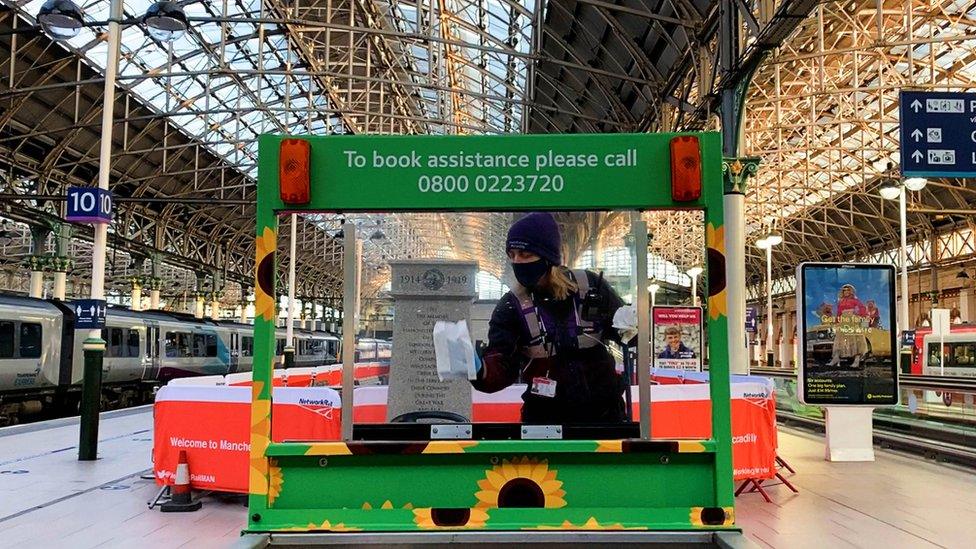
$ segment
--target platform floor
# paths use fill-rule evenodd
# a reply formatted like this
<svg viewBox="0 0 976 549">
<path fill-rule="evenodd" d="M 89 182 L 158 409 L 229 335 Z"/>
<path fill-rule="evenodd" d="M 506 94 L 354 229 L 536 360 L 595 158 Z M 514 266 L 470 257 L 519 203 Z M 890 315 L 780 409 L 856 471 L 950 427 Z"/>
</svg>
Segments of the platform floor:
<svg viewBox="0 0 976 549">
<path fill-rule="evenodd" d="M 203 548 L 229 547 L 237 540 L 247 515 L 243 496 L 205 497 L 202 511 L 184 514 L 164 514 L 146 507 L 158 490 L 153 480 L 140 477 L 150 472 L 152 409 L 145 407 L 102 415 L 98 462 L 77 462 L 77 419 L 0 429 L 0 547 L 135 547 L 139 549 L 184 547 Z M 737 520 L 749 538 L 760 546 L 790 549 L 848 547 L 888 549 L 945 547 L 967 548 L 976 546 L 976 475 L 969 471 L 880 450 L 874 463 L 825 463 L 822 438 L 786 429 L 780 435 L 780 452 L 798 472 L 790 478 L 801 492 L 794 495 L 781 485 L 769 488 L 773 503 L 765 503 L 759 494 L 744 494 L 737 499 Z"/>
<path fill-rule="evenodd" d="M 832 463 L 824 461 L 824 437 L 781 427 L 779 452 L 798 473 L 786 478 L 798 488 L 799 494 L 793 494 L 783 485 L 769 489 L 773 502 L 767 504 L 758 493 L 740 495 L 736 500 L 736 521 L 749 538 L 763 547 L 798 549 L 849 548 L 891 549 L 914 548 L 976 548 L 976 476 L 973 471 L 942 464 L 914 456 L 876 449 L 876 461 L 860 463 Z"/>
<path fill-rule="evenodd" d="M 185 547 L 200 548 L 223 548 L 231 545 L 238 539 L 246 520 L 246 503 L 244 497 L 204 498 L 204 508 L 196 513 L 170 514 L 148 509 L 147 503 L 157 494 L 158 488 L 153 480 L 139 477 L 151 473 L 152 421 L 151 405 L 132 409 L 102 414 L 99 432 L 99 459 L 94 462 L 77 462 L 78 418 L 0 429 L 0 547 L 67 547 L 76 548 L 111 547 L 145 549 Z"/>
</svg>

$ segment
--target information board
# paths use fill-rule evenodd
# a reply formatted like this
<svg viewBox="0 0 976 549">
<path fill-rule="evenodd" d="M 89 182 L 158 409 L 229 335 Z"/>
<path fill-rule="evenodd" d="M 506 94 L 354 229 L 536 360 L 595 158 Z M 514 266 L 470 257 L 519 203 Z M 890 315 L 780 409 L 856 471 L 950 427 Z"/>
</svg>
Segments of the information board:
<svg viewBox="0 0 976 549">
<path fill-rule="evenodd" d="M 758 324 L 758 320 L 757 309 L 754 307 L 747 307 L 746 310 L 745 329 L 747 333 L 756 333 Z"/>
<path fill-rule="evenodd" d="M 100 329 L 105 327 L 105 317 L 107 306 L 105 300 L 83 299 L 72 300 L 72 306 L 75 313 L 75 329 Z"/>
<path fill-rule="evenodd" d="M 903 91 L 900 94 L 900 127 L 901 171 L 904 176 L 924 177 L 929 176 L 976 177 L 976 93 Z"/>
<path fill-rule="evenodd" d="M 415 136 L 316 136 L 304 138 L 312 144 L 309 162 L 312 179 L 327 172 L 329 185 L 315 185 L 310 194 L 310 202 L 301 209 L 344 211 L 426 210 L 437 204 L 438 209 L 463 211 L 504 210 L 531 210 L 593 209 L 623 209 L 638 204 L 672 203 L 670 139 L 682 134 L 633 134 L 575 135 L 436 136 L 419 142 Z M 258 177 L 277 181 L 281 137 L 261 136 L 263 156 Z M 699 134 L 702 173 L 721 173 L 718 134 Z M 275 211 L 289 210 L 277 194 L 265 197 Z M 703 205 L 702 199 L 680 203 L 688 208 Z M 625 181 L 629 184 L 610 184 Z"/>
<path fill-rule="evenodd" d="M 863 405 L 872 406 L 897 404 L 898 397 L 897 341 L 895 327 L 895 269 L 893 265 L 878 264 L 803 263 L 797 269 L 798 330 L 801 335 L 801 347 L 798 385 L 801 400 L 808 404 L 833 405 Z"/>
<path fill-rule="evenodd" d="M 112 196 L 110 192 L 99 188 L 91 187 L 69 187 L 67 194 L 66 221 L 80 223 L 110 223 L 112 216 Z"/>
<path fill-rule="evenodd" d="M 694 371 L 702 371 L 702 309 L 698 307 L 677 307 L 655 306 L 652 311 L 652 354 L 654 367 Z"/>
</svg>

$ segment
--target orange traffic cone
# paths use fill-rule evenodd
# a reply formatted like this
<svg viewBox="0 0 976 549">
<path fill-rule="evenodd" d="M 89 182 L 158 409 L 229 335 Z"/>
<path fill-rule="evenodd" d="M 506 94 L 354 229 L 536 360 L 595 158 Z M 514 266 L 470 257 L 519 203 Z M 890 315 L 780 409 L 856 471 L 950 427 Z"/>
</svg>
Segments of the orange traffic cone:
<svg viewBox="0 0 976 549">
<path fill-rule="evenodd" d="M 202 502 L 192 500 L 191 493 L 189 467 L 185 450 L 180 450 L 179 459 L 176 469 L 175 478 L 175 482 L 171 489 L 171 499 L 160 506 L 161 512 L 190 512 L 198 510 L 202 507 Z"/>
</svg>

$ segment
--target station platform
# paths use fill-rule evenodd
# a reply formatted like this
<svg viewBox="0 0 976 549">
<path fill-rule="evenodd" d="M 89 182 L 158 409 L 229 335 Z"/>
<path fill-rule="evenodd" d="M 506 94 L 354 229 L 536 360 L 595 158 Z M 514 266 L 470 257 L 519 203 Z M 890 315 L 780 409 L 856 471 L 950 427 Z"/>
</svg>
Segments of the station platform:
<svg viewBox="0 0 976 549">
<path fill-rule="evenodd" d="M 72 418 L 0 429 L 0 547 L 43 546 L 57 545 L 76 548 L 111 547 L 167 548 L 178 547 L 208 548 L 229 547 L 240 542 L 240 532 L 245 526 L 247 509 L 242 495 L 203 495 L 203 508 L 198 512 L 171 514 L 147 507 L 159 489 L 149 476 L 152 427 L 152 407 L 146 406 L 101 414 L 99 461 L 77 462 L 78 418 Z M 757 546 L 792 549 L 834 547 L 885 548 L 971 547 L 976 526 L 976 476 L 969 470 L 938 464 L 920 458 L 878 449 L 874 463 L 830 463 L 823 461 L 823 441 L 814 435 L 790 429 L 780 429 L 780 453 L 798 472 L 788 478 L 800 491 L 795 495 L 781 485 L 767 488 L 773 503 L 766 503 L 758 493 L 742 494 L 736 501 L 737 523 Z"/>
<path fill-rule="evenodd" d="M 99 460 L 92 462 L 77 461 L 78 417 L 0 428 L 0 547 L 70 547 L 78 549 L 100 547 L 174 548 L 178 547 L 211 548 L 229 547 L 237 541 L 246 521 L 246 503 L 243 496 L 204 496 L 204 508 L 194 513 L 164 513 L 147 507 L 159 490 L 151 476 L 152 405 L 102 413 L 99 428 Z"/>
</svg>

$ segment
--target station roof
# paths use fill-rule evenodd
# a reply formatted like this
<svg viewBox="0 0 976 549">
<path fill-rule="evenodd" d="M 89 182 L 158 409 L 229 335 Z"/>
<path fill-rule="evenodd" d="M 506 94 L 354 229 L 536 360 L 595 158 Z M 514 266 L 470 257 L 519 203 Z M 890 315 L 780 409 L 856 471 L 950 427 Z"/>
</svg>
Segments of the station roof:
<svg viewBox="0 0 976 549">
<path fill-rule="evenodd" d="M 434 134 L 659 131 L 716 128 L 716 93 L 734 73 L 759 65 L 747 95 L 743 153 L 763 159 L 746 197 L 748 242 L 772 228 L 784 231 L 787 242 L 774 250 L 774 271 L 784 277 L 802 260 L 851 260 L 897 247 L 898 205 L 880 200 L 876 189 L 897 171 L 897 95 L 899 88 L 970 90 L 976 87 L 976 57 L 971 31 L 976 8 L 964 1 L 731 2 L 739 15 L 742 52 L 731 72 L 719 70 L 719 2 L 710 0 L 442 0 L 426 2 L 338 0 L 298 2 L 246 0 L 183 2 L 191 30 L 171 45 L 155 41 L 139 24 L 124 27 L 115 107 L 112 187 L 122 201 L 111 235 L 110 282 L 124 288 L 129 277 L 149 269 L 134 260 L 155 252 L 165 259 L 169 293 L 187 292 L 213 272 L 248 286 L 253 268 L 253 226 L 257 136 L 263 133 L 367 133 Z M 41 0 L 0 0 L 0 190 L 6 209 L 0 216 L 28 224 L 61 217 L 66 186 L 93 184 L 97 177 L 108 0 L 93 0 L 80 4 L 91 27 L 67 42 L 55 42 L 33 25 Z M 368 285 L 375 293 L 389 274 L 383 264 L 394 256 L 480 258 L 486 271 L 500 275 L 504 262 L 499 243 L 511 218 L 498 214 L 363 215 L 349 216 L 367 232 Z M 909 197 L 910 239 L 928 242 L 967 230 L 972 243 L 976 184 L 970 180 L 933 180 L 926 189 Z M 299 295 L 330 296 L 339 286 L 338 215 L 302 218 L 299 234 Z M 676 215 L 648 214 L 655 235 L 651 250 L 663 261 L 685 270 L 702 258 L 683 244 L 697 238 Z M 620 216 L 595 214 L 560 217 L 577 256 L 592 243 L 595 232 L 620 237 Z M 11 272 L 31 251 L 24 224 L 0 229 L 6 271 Z M 86 233 L 72 247 L 78 274 L 86 271 Z M 152 2 L 131 0 L 125 2 L 126 18 L 139 18 Z M 747 270 L 760 276 L 764 259 L 751 246 Z M 952 249 L 928 245 L 932 260 Z"/>
</svg>

